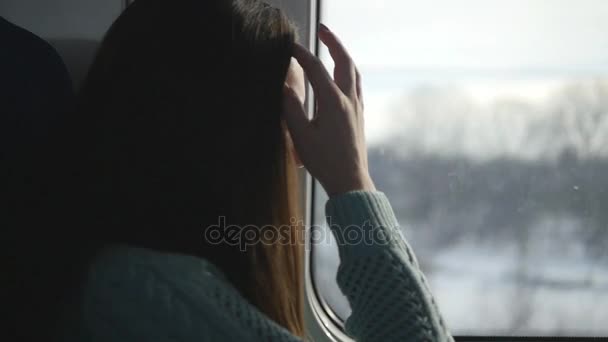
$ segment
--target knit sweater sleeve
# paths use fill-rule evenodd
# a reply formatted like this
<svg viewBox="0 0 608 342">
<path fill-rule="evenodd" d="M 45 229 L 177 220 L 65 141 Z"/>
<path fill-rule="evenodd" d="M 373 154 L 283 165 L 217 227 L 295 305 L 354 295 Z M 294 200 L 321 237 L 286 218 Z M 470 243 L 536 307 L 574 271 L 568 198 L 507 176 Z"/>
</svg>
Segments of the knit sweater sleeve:
<svg viewBox="0 0 608 342">
<path fill-rule="evenodd" d="M 340 261 L 337 278 L 338 285 L 348 300 L 352 308 L 352 313 L 346 323 L 346 332 L 358 342 L 375 341 L 449 342 L 453 340 L 443 320 L 414 254 L 399 230 L 398 224 L 387 198 L 380 192 L 354 191 L 331 198 L 326 205 L 326 212 L 328 223 L 338 242 Z"/>
</svg>

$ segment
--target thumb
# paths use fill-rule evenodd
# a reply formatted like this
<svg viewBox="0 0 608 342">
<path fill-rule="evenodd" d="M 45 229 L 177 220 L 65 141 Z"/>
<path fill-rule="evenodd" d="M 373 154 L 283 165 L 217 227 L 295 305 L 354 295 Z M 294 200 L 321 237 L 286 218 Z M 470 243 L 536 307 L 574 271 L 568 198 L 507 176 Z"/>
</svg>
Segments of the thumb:
<svg viewBox="0 0 608 342">
<path fill-rule="evenodd" d="M 283 92 L 283 112 L 288 128 L 293 139 L 297 141 L 306 137 L 310 128 L 310 121 L 308 118 L 303 106 L 295 92 L 288 85 L 284 85 Z"/>
</svg>

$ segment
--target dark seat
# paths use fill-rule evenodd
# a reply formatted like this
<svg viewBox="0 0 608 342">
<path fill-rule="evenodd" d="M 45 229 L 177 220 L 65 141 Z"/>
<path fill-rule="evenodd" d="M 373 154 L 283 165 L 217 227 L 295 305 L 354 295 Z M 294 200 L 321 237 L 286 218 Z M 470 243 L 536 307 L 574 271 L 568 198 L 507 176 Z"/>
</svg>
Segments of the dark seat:
<svg viewBox="0 0 608 342">
<path fill-rule="evenodd" d="M 0 196 L 1 213 L 0 219 L 24 221 L 39 202 L 44 191 L 45 181 L 44 169 L 48 162 L 48 146 L 53 133 L 58 131 L 59 127 L 65 123 L 66 114 L 74 104 L 74 93 L 70 76 L 62 60 L 54 48 L 40 38 L 0 17 L 0 109 L 0 175 L 4 186 Z"/>
<path fill-rule="evenodd" d="M 25 340 L 27 329 L 34 330 L 42 327 L 44 322 L 29 327 L 17 326 L 17 322 L 26 322 L 25 316 L 35 318 L 34 302 L 38 296 L 30 290 L 36 284 L 41 284 L 50 274 L 44 275 L 42 268 L 33 265 L 40 265 L 45 256 L 40 247 L 49 241 L 44 237 L 50 228 L 44 224 L 46 202 L 45 193 L 51 179 L 44 169 L 53 161 L 50 157 L 50 143 L 65 121 L 68 113 L 74 105 L 74 93 L 70 76 L 62 60 L 54 49 L 42 39 L 0 17 L 0 226 L 3 244 L 2 248 L 3 272 L 7 277 L 3 277 L 0 302 L 8 313 L 2 317 L 11 317 L 15 323 L 9 321 L 8 329 L 3 331 L 0 340 Z M 22 336 L 18 339 L 8 337 Z"/>
<path fill-rule="evenodd" d="M 1 44 L 0 53 L 0 89 L 0 148 L 3 155 L 12 157 L 16 154 L 21 154 L 22 148 L 31 146 L 44 141 L 49 133 L 73 103 L 74 93 L 70 76 L 62 60 L 54 49 L 46 41 L 0 17 L 0 40 Z"/>
</svg>

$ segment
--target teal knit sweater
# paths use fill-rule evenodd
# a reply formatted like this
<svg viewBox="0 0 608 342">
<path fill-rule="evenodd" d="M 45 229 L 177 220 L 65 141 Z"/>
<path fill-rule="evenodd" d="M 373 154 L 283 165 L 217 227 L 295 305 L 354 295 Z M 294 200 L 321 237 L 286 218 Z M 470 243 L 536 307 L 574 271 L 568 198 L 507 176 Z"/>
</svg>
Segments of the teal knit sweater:
<svg viewBox="0 0 608 342">
<path fill-rule="evenodd" d="M 84 292 L 80 329 L 89 341 L 301 341 L 288 331 L 267 317 L 242 297 L 226 278 L 219 269 L 205 260 L 191 256 L 163 253 L 139 248 L 116 247 L 105 250 L 91 266 Z M 351 304 L 352 314 L 346 323 L 346 332 L 357 341 L 453 341 L 443 321 L 412 251 L 400 234 L 397 222 L 387 199 L 382 193 L 356 191 L 337 196 L 329 200 L 326 206 L 328 221 L 339 243 L 340 265 L 337 278 L 339 286 Z M 362 235 L 347 232 L 359 228 L 368 238 L 359 244 L 349 239 Z"/>
</svg>

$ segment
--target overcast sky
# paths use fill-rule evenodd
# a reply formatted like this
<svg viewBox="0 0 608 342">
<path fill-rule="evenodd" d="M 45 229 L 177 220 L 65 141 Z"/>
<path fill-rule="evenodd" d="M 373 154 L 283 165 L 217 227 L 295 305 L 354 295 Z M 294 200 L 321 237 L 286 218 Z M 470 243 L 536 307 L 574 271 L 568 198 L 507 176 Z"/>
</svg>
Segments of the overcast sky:
<svg viewBox="0 0 608 342">
<path fill-rule="evenodd" d="M 608 1 L 604 0 L 397 0 L 323 0 L 323 21 L 339 34 L 350 48 L 358 63 L 363 66 L 425 67 L 436 68 L 454 67 L 461 68 L 564 68 L 605 68 L 608 64 Z"/>
</svg>

